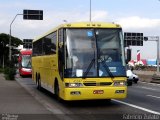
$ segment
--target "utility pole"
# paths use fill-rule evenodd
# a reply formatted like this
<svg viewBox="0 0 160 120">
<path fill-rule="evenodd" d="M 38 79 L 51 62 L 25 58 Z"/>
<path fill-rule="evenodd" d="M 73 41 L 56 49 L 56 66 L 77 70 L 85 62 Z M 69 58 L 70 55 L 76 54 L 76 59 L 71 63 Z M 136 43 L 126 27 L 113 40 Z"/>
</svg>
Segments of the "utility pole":
<svg viewBox="0 0 160 120">
<path fill-rule="evenodd" d="M 144 41 L 156 41 L 157 43 L 157 73 L 159 73 L 159 61 L 160 63 L 159 56 L 159 36 L 146 36 L 145 38 L 144 36 Z"/>
</svg>

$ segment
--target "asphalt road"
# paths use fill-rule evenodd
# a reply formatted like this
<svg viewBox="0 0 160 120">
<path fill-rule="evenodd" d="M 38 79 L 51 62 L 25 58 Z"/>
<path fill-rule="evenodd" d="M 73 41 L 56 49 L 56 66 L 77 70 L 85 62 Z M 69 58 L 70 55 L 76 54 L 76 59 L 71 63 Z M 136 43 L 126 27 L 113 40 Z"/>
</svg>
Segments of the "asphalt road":
<svg viewBox="0 0 160 120">
<path fill-rule="evenodd" d="M 139 82 L 136 86 L 136 84 L 132 86 L 129 87 L 128 92 L 129 93 L 127 99 L 123 100 L 124 101 L 128 103 L 134 104 L 135 105 L 140 106 L 144 108 L 148 108 L 147 109 L 155 111 L 160 112 L 160 84 L 144 83 Z"/>
<path fill-rule="evenodd" d="M 153 120 L 160 120 L 160 85 L 154 84 L 143 83 L 133 84 L 133 86 L 129 86 L 128 89 L 128 96 L 126 99 L 122 100 L 113 100 L 110 102 L 105 101 L 107 100 L 86 101 L 65 102 L 60 102 L 55 99 L 54 95 L 46 91 L 47 90 L 37 91 L 35 83 L 30 79 L 32 78 L 23 78 L 17 77 L 17 80 L 20 85 L 28 92 L 29 92 L 31 96 L 35 98 L 37 102 L 43 105 L 43 107 L 53 114 L 57 119 L 72 120 L 76 120 L 74 119 L 81 120 L 91 120 L 89 119 L 98 120 L 107 120 L 105 119 L 114 120 L 137 119 L 141 119 L 146 120 L 144 119 Z"/>
</svg>

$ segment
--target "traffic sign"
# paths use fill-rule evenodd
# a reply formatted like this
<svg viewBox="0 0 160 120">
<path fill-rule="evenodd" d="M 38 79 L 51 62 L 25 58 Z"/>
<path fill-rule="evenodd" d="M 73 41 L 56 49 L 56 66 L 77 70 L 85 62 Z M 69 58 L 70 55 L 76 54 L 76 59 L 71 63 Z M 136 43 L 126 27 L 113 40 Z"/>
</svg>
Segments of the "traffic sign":
<svg viewBox="0 0 160 120">
<path fill-rule="evenodd" d="M 30 49 L 32 48 L 32 43 L 33 39 L 23 39 L 23 48 Z"/>
<path fill-rule="evenodd" d="M 124 35 L 124 41 L 125 47 L 130 46 L 143 46 L 143 33 L 137 33 L 125 32 Z"/>
<path fill-rule="evenodd" d="M 30 20 L 43 20 L 43 10 L 23 10 L 23 19 Z"/>
</svg>

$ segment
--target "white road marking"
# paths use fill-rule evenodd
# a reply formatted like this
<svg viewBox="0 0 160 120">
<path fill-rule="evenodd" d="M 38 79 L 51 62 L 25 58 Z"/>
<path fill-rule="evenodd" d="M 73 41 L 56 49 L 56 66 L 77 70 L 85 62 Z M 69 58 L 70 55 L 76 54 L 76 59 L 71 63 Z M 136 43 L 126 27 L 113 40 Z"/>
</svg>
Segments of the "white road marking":
<svg viewBox="0 0 160 120">
<path fill-rule="evenodd" d="M 145 111 L 150 113 L 160 115 L 160 112 L 155 111 L 145 108 L 132 104 L 125 102 L 113 99 L 113 101 L 126 105 L 131 107 Z"/>
<path fill-rule="evenodd" d="M 149 90 L 157 91 L 158 90 L 153 88 L 147 87 L 142 87 L 144 86 L 138 88 L 141 88 Z"/>
<path fill-rule="evenodd" d="M 155 98 L 160 99 L 160 97 L 151 95 L 145 95 L 147 96 Z"/>
<path fill-rule="evenodd" d="M 154 83 L 143 82 L 139 81 L 140 83 L 147 84 L 155 86 L 160 86 L 160 84 Z"/>
</svg>

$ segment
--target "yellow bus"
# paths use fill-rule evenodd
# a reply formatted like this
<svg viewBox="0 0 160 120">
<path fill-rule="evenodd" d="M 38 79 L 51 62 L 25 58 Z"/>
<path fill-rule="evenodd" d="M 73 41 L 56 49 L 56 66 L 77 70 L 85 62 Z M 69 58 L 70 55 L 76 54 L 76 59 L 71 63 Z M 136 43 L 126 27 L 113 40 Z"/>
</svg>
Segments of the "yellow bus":
<svg viewBox="0 0 160 120">
<path fill-rule="evenodd" d="M 126 98 L 127 94 L 126 77 L 125 59 L 124 50 L 124 42 L 120 25 L 112 23 L 92 22 L 78 22 L 76 23 L 66 23 L 59 26 L 51 30 L 45 34 L 39 37 L 33 41 L 32 67 L 32 79 L 36 82 L 38 90 L 42 87 L 46 89 L 54 94 L 59 98 L 67 101 L 76 100 L 84 100 L 107 99 L 117 99 Z"/>
</svg>

